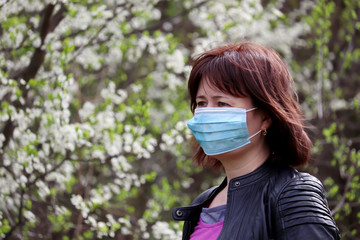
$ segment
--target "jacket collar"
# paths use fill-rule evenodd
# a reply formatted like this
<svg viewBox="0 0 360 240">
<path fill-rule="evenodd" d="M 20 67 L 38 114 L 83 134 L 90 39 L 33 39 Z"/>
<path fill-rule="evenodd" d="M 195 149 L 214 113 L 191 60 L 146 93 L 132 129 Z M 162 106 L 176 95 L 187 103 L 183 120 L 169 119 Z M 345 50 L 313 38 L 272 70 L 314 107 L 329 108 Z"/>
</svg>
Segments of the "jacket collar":
<svg viewBox="0 0 360 240">
<path fill-rule="evenodd" d="M 202 208 L 208 205 L 212 200 L 220 191 L 226 187 L 227 183 L 227 177 L 223 181 L 218 187 L 214 187 L 204 192 L 195 200 L 191 206 L 175 208 L 172 213 L 174 220 L 190 220 L 194 218 L 197 218 L 200 213 Z M 255 183 L 261 179 L 269 175 L 271 171 L 272 167 L 271 161 L 268 159 L 265 163 L 251 173 L 231 179 L 229 185 L 228 191 L 230 192 L 245 186 Z M 198 214 L 193 214 L 195 210 Z"/>
<path fill-rule="evenodd" d="M 269 159 L 266 161 L 259 167 L 255 170 L 247 174 L 237 177 L 234 178 L 229 181 L 229 185 L 228 190 L 231 191 L 235 190 L 247 185 L 255 183 L 270 174 L 272 168 L 271 163 Z M 224 183 L 224 181 L 219 187 L 221 188 Z M 227 178 L 224 179 L 224 180 L 226 184 Z"/>
</svg>

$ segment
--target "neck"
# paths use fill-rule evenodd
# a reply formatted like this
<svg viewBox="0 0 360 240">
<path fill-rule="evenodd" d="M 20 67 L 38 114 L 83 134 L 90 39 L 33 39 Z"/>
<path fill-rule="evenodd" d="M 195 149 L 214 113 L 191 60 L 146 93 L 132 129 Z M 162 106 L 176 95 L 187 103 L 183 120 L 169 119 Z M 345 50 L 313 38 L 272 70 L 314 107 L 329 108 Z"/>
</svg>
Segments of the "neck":
<svg viewBox="0 0 360 240">
<path fill-rule="evenodd" d="M 227 192 L 230 180 L 236 177 L 242 176 L 247 174 L 255 170 L 263 164 L 267 159 L 270 153 L 270 149 L 268 145 L 264 141 L 260 141 L 260 143 L 253 145 L 248 145 L 243 148 L 219 155 L 218 154 L 217 158 L 222 164 L 225 170 L 227 177 L 227 186 L 218 194 L 214 198 L 209 207 L 213 207 L 228 203 L 227 202 Z"/>
<path fill-rule="evenodd" d="M 233 152 L 229 152 L 229 153 L 221 157 L 221 159 L 218 158 L 221 162 L 224 168 L 228 181 L 236 177 L 242 176 L 252 172 L 262 165 L 267 159 L 270 153 L 269 147 L 265 146 L 259 146 L 257 150 L 252 149 L 251 151 L 246 151 L 246 149 L 238 149 L 242 152 L 240 153 L 237 151 Z"/>
</svg>

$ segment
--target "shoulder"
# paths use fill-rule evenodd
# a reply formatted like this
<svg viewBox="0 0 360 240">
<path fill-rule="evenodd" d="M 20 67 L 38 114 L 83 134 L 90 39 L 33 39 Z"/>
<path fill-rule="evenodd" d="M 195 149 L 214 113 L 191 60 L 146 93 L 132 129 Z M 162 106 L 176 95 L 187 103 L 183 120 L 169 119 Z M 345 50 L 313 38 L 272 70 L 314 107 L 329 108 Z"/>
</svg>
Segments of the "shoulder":
<svg viewBox="0 0 360 240">
<path fill-rule="evenodd" d="M 297 228 L 311 229 L 315 226 L 322 228 L 326 228 L 333 232 L 338 232 L 337 228 L 333 219 L 326 200 L 323 186 L 319 179 L 307 173 L 304 173 L 294 170 L 291 175 L 279 190 L 276 202 L 277 215 L 278 222 L 277 220 L 278 227 L 284 231 L 292 231 Z"/>
<path fill-rule="evenodd" d="M 291 167 L 277 166 L 279 167 L 274 167 L 275 171 L 272 175 L 271 181 L 274 188 L 273 191 L 273 197 L 278 200 L 291 196 L 297 192 L 302 192 L 307 191 L 312 194 L 319 195 L 323 198 L 325 198 L 323 185 L 320 180 L 308 173 L 300 172 L 295 169 Z"/>
<path fill-rule="evenodd" d="M 290 176 L 287 178 L 279 192 L 279 200 L 299 196 L 299 195 L 306 199 L 311 199 L 314 197 L 325 200 L 323 202 L 327 205 L 325 198 L 324 189 L 322 184 L 320 180 L 313 176 L 308 173 L 298 172 L 297 170 L 293 169 Z"/>
</svg>

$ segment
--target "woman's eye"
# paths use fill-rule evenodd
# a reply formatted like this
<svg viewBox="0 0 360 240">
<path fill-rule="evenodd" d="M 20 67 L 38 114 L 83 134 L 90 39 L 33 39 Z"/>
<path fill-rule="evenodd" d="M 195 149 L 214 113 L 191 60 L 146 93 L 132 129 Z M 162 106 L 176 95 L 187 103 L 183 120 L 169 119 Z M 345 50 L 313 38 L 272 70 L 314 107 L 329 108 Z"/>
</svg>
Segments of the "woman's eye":
<svg viewBox="0 0 360 240">
<path fill-rule="evenodd" d="M 206 102 L 200 101 L 202 102 L 199 102 L 197 103 L 197 107 L 206 107 Z"/>
<path fill-rule="evenodd" d="M 221 107 L 225 107 L 230 106 L 226 103 L 222 102 L 218 102 L 218 106 Z"/>
</svg>

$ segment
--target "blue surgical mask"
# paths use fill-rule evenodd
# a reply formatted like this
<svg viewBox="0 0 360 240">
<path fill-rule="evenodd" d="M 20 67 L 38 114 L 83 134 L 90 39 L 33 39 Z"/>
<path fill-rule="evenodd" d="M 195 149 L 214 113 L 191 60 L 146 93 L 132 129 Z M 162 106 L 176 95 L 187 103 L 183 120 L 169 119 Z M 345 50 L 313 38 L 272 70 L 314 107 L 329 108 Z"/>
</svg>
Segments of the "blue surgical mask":
<svg viewBox="0 0 360 240">
<path fill-rule="evenodd" d="M 191 130 L 196 139 L 207 155 L 215 155 L 227 152 L 229 152 L 244 146 L 250 143 L 250 139 L 260 133 L 261 130 L 249 137 L 249 134 L 246 122 L 246 113 L 257 108 L 253 108 L 248 110 L 240 108 L 224 107 L 209 108 L 199 108 L 195 109 L 194 117 L 188 121 L 187 125 Z"/>
</svg>

